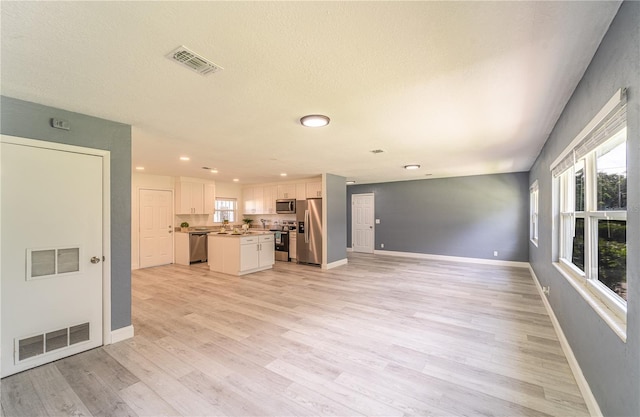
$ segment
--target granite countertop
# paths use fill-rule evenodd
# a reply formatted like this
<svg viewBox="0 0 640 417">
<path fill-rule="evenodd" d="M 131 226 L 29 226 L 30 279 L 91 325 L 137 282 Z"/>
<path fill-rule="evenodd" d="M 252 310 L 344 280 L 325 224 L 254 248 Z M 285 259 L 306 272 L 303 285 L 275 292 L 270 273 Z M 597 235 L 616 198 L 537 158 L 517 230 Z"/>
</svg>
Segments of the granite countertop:
<svg viewBox="0 0 640 417">
<path fill-rule="evenodd" d="M 220 233 L 216 231 L 212 231 L 208 236 L 223 237 L 247 237 L 264 235 L 269 234 L 273 234 L 276 232 L 265 230 L 253 230 L 246 233 L 239 232 L 241 233 L 233 233 L 233 231 L 223 232 L 225 233 Z"/>
</svg>

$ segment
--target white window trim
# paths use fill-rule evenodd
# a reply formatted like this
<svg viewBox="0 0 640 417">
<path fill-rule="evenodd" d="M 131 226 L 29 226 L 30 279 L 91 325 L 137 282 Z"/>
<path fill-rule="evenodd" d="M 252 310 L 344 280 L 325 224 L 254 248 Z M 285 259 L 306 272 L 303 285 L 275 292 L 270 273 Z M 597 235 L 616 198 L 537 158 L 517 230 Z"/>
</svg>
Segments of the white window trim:
<svg viewBox="0 0 640 417">
<path fill-rule="evenodd" d="M 606 304 L 590 290 L 589 285 L 584 277 L 580 278 L 576 272 L 575 268 L 565 262 L 553 262 L 553 265 L 560 273 L 605 322 L 624 343 L 627 339 L 626 324 L 626 315 L 622 318 L 611 309 L 610 305 Z"/>
<path fill-rule="evenodd" d="M 596 196 L 586 194 L 585 211 L 581 212 L 575 211 L 574 192 L 568 184 L 562 184 L 569 176 L 564 173 L 553 179 L 554 197 L 559 199 L 558 204 L 554 204 L 554 208 L 558 221 L 558 227 L 554 229 L 554 241 L 558 246 L 558 251 L 554 256 L 554 266 L 622 340 L 626 342 L 627 304 L 597 279 L 591 278 L 593 271 L 582 271 L 573 264 L 570 259 L 566 259 L 568 245 L 573 244 L 564 240 L 565 235 L 561 229 L 567 226 L 562 218 L 568 216 L 585 218 L 585 245 L 584 249 L 585 257 L 585 269 L 597 264 L 592 262 L 591 258 L 595 249 L 592 240 L 595 235 L 589 231 L 599 219 L 627 220 L 626 211 L 595 211 Z M 619 89 L 601 110 L 580 133 L 560 154 L 550 166 L 551 171 L 570 155 L 573 151 L 593 129 L 603 121 L 607 115 L 625 100 L 625 90 Z M 583 157 L 585 177 L 585 193 L 593 194 L 591 190 L 596 188 L 588 182 L 593 182 L 595 171 L 596 148 L 592 149 Z M 570 221 L 568 224 L 575 228 L 575 221 Z M 574 172 L 575 166 L 568 171 Z"/>
<path fill-rule="evenodd" d="M 214 212 L 212 222 L 215 224 L 223 224 L 223 221 L 216 221 L 216 213 L 221 212 L 233 212 L 234 219 L 233 223 L 238 223 L 238 203 L 237 198 L 225 197 L 216 197 L 214 203 Z M 234 201 L 234 210 L 218 210 L 215 203 L 218 201 Z"/>
<path fill-rule="evenodd" d="M 535 180 L 530 188 L 530 241 L 538 248 L 539 232 L 539 189 L 538 180 Z"/>
</svg>

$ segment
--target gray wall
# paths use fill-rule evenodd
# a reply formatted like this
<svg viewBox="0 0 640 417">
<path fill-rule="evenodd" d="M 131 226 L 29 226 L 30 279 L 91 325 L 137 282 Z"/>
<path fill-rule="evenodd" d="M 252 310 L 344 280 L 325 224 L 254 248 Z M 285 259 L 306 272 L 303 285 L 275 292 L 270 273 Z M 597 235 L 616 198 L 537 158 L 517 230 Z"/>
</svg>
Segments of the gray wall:
<svg viewBox="0 0 640 417">
<path fill-rule="evenodd" d="M 327 232 L 327 263 L 339 261 L 347 258 L 346 249 L 346 243 L 347 237 L 346 233 L 347 227 L 347 216 L 345 211 L 346 201 L 346 178 L 340 176 L 329 174 L 325 174 L 326 180 Z"/>
<path fill-rule="evenodd" d="M 640 113 L 639 104 L 640 82 L 640 3 L 626 1 L 622 5 L 591 63 L 562 114 L 530 172 L 530 181 L 539 180 L 539 205 L 540 212 L 539 247 L 530 244 L 530 262 L 542 285 L 551 287 L 549 300 L 585 376 L 605 416 L 640 416 L 640 255 L 640 134 Z M 550 165 L 559 154 L 600 110 L 617 89 L 622 87 L 628 87 L 628 213 L 627 236 L 628 308 L 627 343 L 623 342 L 594 311 L 552 265 L 552 219 L 552 179 L 549 170 Z"/>
<path fill-rule="evenodd" d="M 80 146 L 110 151 L 111 163 L 111 275 L 111 297 L 112 309 L 111 316 L 112 330 L 131 325 L 131 127 L 127 125 L 2 96 L 0 100 L 1 117 L 0 132 L 7 135 Z M 53 117 L 60 118 L 70 122 L 71 130 L 67 131 L 52 128 L 49 121 Z"/>
<path fill-rule="evenodd" d="M 384 243 L 384 250 L 427 254 L 514 261 L 528 261 L 528 224 L 529 186 L 527 173 L 502 174 L 357 185 L 348 186 L 347 216 L 348 246 L 352 245 L 351 228 L 351 195 L 359 193 L 375 193 L 375 217 L 382 222 L 375 226 L 375 249 L 379 251 Z M 498 250 L 498 257 L 493 256 L 493 250 Z"/>
</svg>

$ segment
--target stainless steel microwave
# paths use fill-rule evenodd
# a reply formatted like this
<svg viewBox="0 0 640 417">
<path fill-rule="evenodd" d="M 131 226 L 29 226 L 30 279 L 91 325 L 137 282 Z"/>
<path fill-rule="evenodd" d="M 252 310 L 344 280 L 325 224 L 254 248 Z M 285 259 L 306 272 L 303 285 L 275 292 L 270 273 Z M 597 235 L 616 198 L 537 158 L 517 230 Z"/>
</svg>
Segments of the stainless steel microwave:
<svg viewBox="0 0 640 417">
<path fill-rule="evenodd" d="M 276 200 L 276 213 L 281 214 L 291 214 L 296 213 L 296 200 L 294 199 L 280 199 Z"/>
</svg>

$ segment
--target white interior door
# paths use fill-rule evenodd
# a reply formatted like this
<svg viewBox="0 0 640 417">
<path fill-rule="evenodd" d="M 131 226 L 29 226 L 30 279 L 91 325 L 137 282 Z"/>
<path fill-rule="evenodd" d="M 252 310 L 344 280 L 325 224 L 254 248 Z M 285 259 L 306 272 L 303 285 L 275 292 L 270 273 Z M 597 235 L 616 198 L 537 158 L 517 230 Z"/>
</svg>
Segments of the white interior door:
<svg viewBox="0 0 640 417">
<path fill-rule="evenodd" d="M 140 235 L 139 245 L 140 263 L 140 268 L 169 264 L 173 262 L 173 219 L 174 217 L 172 207 L 173 196 L 171 191 L 159 190 L 148 190 L 142 189 L 139 193 L 139 213 Z"/>
<path fill-rule="evenodd" d="M 103 337 L 103 158 L 99 156 L 3 142 L 1 144 L 1 277 L 1 368 L 3 377 L 67 356 L 102 345 Z"/>
<path fill-rule="evenodd" d="M 369 193 L 365 194 L 352 194 L 352 250 L 356 252 L 373 253 L 374 249 L 374 194 Z"/>
</svg>

